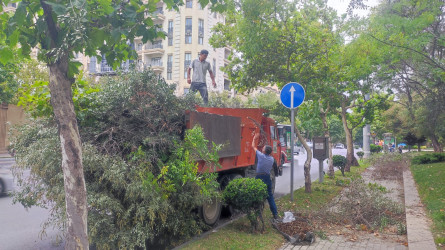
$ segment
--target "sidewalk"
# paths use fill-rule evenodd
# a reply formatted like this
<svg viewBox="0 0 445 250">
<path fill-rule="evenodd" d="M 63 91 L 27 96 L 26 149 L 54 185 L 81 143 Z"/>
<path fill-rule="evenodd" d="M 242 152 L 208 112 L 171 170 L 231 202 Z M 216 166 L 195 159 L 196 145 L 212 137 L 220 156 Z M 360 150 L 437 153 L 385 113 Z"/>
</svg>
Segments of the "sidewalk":
<svg viewBox="0 0 445 250">
<path fill-rule="evenodd" d="M 370 250 L 401 250 L 408 249 L 407 247 L 395 242 L 388 242 L 383 239 L 375 237 L 373 235 L 369 235 L 360 238 L 360 239 L 354 242 L 350 241 L 342 236 L 329 236 L 329 239 L 323 240 L 317 239 L 316 242 L 309 246 L 293 245 L 289 243 L 284 244 L 279 250 L 306 250 L 304 249 L 313 250 L 329 250 L 333 249 L 338 250 L 350 250 L 352 249 L 361 250 L 365 249 Z"/>
<path fill-rule="evenodd" d="M 330 235 L 325 241 L 318 238 L 316 242 L 311 245 L 301 246 L 303 245 L 293 245 L 289 243 L 285 243 L 279 250 L 301 250 L 305 249 L 312 250 L 316 250 L 333 249 L 338 250 L 361 249 L 373 250 L 376 249 L 401 250 L 405 249 L 416 250 L 430 250 L 437 249 L 430 229 L 430 221 L 425 212 L 424 207 L 420 200 L 417 189 L 410 170 L 408 169 L 403 174 L 403 182 L 406 218 L 407 229 L 408 247 L 404 246 L 397 242 L 385 240 L 381 237 L 377 237 L 371 234 L 361 236 L 354 242 L 350 241 L 349 239 L 339 235 Z"/>
</svg>

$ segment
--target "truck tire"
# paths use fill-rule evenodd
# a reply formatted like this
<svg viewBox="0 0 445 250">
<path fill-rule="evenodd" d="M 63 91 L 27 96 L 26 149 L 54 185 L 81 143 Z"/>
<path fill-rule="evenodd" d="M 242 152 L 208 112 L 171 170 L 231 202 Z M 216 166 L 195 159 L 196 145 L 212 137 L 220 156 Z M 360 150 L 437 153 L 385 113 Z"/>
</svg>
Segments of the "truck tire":
<svg viewBox="0 0 445 250">
<path fill-rule="evenodd" d="M 204 204 L 200 208 L 200 215 L 201 217 L 207 225 L 212 226 L 216 224 L 220 218 L 222 206 L 221 200 L 218 198 L 213 198 L 212 201 Z"/>
</svg>

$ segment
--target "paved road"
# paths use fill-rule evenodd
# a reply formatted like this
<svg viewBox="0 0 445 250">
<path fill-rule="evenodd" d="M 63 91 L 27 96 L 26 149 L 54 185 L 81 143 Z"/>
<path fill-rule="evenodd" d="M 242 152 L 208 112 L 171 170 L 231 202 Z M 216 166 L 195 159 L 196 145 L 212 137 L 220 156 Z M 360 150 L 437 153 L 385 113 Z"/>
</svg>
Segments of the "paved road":
<svg viewBox="0 0 445 250">
<path fill-rule="evenodd" d="M 294 191 L 304 186 L 304 169 L 303 169 L 307 154 L 300 153 L 299 155 L 294 155 L 294 179 L 293 177 Z M 283 171 L 283 175 L 276 179 L 275 197 L 279 197 L 290 193 L 290 176 L 291 170 L 290 163 L 284 165 Z M 317 159 L 312 159 L 311 164 L 311 178 L 312 182 L 318 180 L 319 174 L 319 166 L 318 168 L 319 163 Z M 333 149 L 333 155 L 341 155 L 346 156 L 346 149 Z M 325 172 L 327 172 L 328 166 L 325 160 L 324 165 Z"/>
<path fill-rule="evenodd" d="M 49 213 L 47 209 L 33 207 L 27 210 L 20 204 L 12 204 L 12 197 L 8 196 L 0 197 L 0 250 L 14 250 L 18 249 L 29 250 L 58 250 L 64 249 L 63 245 L 57 246 L 55 245 L 57 232 L 53 230 L 48 230 L 47 237 L 40 238 L 41 224 L 45 222 Z M 13 158 L 0 158 L 0 168 L 10 168 L 14 163 Z"/>
</svg>

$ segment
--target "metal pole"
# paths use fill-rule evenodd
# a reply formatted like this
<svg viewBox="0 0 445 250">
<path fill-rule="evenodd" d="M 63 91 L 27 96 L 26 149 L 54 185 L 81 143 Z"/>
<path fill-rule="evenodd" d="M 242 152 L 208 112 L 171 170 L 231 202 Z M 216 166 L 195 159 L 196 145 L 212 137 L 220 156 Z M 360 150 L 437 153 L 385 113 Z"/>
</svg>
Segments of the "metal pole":
<svg viewBox="0 0 445 250">
<path fill-rule="evenodd" d="M 294 144 L 295 139 L 295 135 L 294 126 L 295 120 L 294 116 L 295 116 L 294 112 L 294 108 L 292 108 L 291 111 L 291 165 L 290 190 L 290 200 L 293 201 L 293 185 L 294 167 L 294 148 L 295 142 Z"/>
<path fill-rule="evenodd" d="M 319 166 L 319 183 L 322 183 L 323 181 L 324 176 L 323 169 L 323 160 L 319 159 L 318 158 Z"/>
<path fill-rule="evenodd" d="M 364 158 L 368 158 L 371 154 L 370 149 L 370 125 L 368 124 L 366 124 L 363 129 L 363 144 Z M 371 95 L 367 94 L 365 96 L 365 101 L 369 100 Z"/>
</svg>

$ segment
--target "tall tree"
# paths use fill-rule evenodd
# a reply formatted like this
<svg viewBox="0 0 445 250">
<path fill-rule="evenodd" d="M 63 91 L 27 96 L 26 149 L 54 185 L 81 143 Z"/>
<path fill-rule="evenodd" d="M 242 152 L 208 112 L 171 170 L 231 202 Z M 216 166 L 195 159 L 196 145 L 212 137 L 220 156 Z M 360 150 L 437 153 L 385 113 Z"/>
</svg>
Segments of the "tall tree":
<svg viewBox="0 0 445 250">
<path fill-rule="evenodd" d="M 137 53 L 128 45 L 133 43 L 135 37 L 141 37 L 144 43 L 150 40 L 163 35 L 153 23 L 153 16 L 149 14 L 155 11 L 158 1 L 145 1 L 139 0 L 125 1 L 119 0 L 115 1 L 59 0 L 54 1 L 36 0 L 0 0 L 0 13 L 8 3 L 19 2 L 18 6 L 14 14 L 3 12 L 0 17 L 1 37 L 6 33 L 6 42 L 10 47 L 0 49 L 0 55 L 3 62 L 13 58 L 11 50 L 19 44 L 22 55 L 29 56 L 32 48 L 38 48 L 38 58 L 46 64 L 49 69 L 49 86 L 54 114 L 58 126 L 62 152 L 62 167 L 64 176 L 67 226 L 66 249 L 88 249 L 87 222 L 87 206 L 85 182 L 83 170 L 81 140 L 79 133 L 72 97 L 71 86 L 78 71 L 79 64 L 73 60 L 75 53 L 83 53 L 88 56 L 96 56 L 100 59 L 103 54 L 108 63 L 114 67 L 119 66 L 122 61 L 128 58 L 135 58 Z M 199 0 L 201 6 L 205 6 L 211 1 L 213 10 L 219 10 L 224 7 L 222 0 Z M 170 8 L 178 9 L 178 6 L 183 4 L 183 0 L 165 0 L 164 3 Z"/>
<path fill-rule="evenodd" d="M 411 119 L 415 122 L 413 128 L 416 134 L 423 134 L 430 138 L 436 151 L 443 151 L 443 139 L 441 135 L 445 124 L 443 120 L 445 109 L 445 62 L 443 57 L 445 50 L 444 38 L 445 28 L 445 3 L 441 0 L 422 1 L 410 0 L 401 0 L 397 1 L 383 1 L 372 16 L 368 34 L 381 48 L 388 51 L 386 58 L 380 69 L 382 77 L 388 80 L 388 87 L 396 89 L 400 103 L 406 108 Z"/>
</svg>

